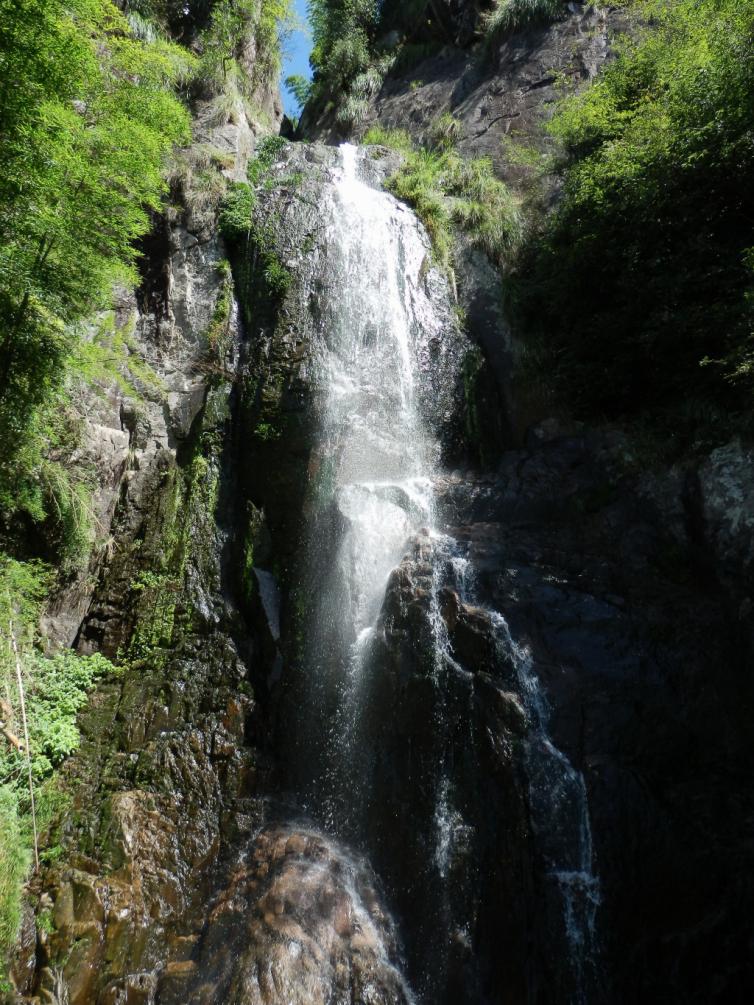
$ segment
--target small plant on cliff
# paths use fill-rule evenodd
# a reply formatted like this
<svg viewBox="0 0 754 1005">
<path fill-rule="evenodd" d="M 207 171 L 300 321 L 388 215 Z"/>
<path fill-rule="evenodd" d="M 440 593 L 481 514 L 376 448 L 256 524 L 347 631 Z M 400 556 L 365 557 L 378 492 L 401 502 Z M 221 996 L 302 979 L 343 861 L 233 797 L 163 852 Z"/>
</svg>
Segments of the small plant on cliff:
<svg viewBox="0 0 754 1005">
<path fill-rule="evenodd" d="M 281 152 L 288 145 L 288 141 L 283 137 L 275 135 L 266 137 L 260 141 L 255 152 L 255 156 L 249 163 L 247 170 L 247 176 L 251 185 L 258 185 L 273 165 Z"/>
<path fill-rule="evenodd" d="M 222 235 L 231 242 L 241 240 L 248 236 L 251 227 L 253 210 L 256 203 L 256 196 L 251 186 L 243 182 L 236 182 L 229 189 L 221 205 L 219 217 L 219 225 Z"/>
<path fill-rule="evenodd" d="M 208 352 L 208 364 L 215 366 L 214 372 L 223 372 L 223 363 L 230 347 L 231 321 L 233 302 L 233 281 L 230 263 L 224 259 L 218 262 L 217 268 L 220 278 L 220 285 L 211 320 L 206 333 Z"/>
<path fill-rule="evenodd" d="M 496 0 L 495 5 L 483 21 L 483 27 L 487 38 L 491 40 L 505 33 L 512 32 L 531 24 L 545 24 L 553 22 L 564 15 L 566 8 L 565 0 Z"/>
<path fill-rule="evenodd" d="M 387 182 L 388 190 L 413 207 L 429 233 L 438 262 L 447 269 L 451 264 L 454 224 L 467 233 L 475 244 L 483 249 L 494 262 L 501 266 L 510 259 L 522 238 L 523 228 L 519 206 L 505 184 L 495 176 L 491 160 L 486 158 L 464 160 L 447 142 L 447 135 L 455 130 L 447 124 L 441 131 L 441 146 L 415 149 L 405 131 L 374 129 L 367 132 L 364 142 L 388 146 L 401 152 L 405 158 L 402 166 Z"/>
<path fill-rule="evenodd" d="M 428 137 L 431 146 L 441 149 L 450 149 L 456 145 L 461 136 L 461 124 L 451 113 L 447 112 L 434 119 L 430 126 Z"/>
</svg>

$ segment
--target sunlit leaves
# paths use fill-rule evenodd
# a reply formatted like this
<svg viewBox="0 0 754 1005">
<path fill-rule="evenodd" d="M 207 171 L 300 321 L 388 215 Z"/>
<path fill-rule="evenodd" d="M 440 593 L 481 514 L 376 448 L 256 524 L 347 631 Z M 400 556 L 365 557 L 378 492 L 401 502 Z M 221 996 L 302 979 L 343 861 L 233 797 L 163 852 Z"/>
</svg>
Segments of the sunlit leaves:
<svg viewBox="0 0 754 1005">
<path fill-rule="evenodd" d="M 28 451 L 28 438 L 37 430 L 36 410 L 51 400 L 75 362 L 80 323 L 108 303 L 114 282 L 132 282 L 137 240 L 149 229 L 150 212 L 159 208 L 165 191 L 163 168 L 172 146 L 189 141 L 189 115 L 174 93 L 189 76 L 195 61 L 187 51 L 158 38 L 149 42 L 132 36 L 127 20 L 110 0 L 0 0 L 0 359 L 0 484 L 0 499 L 7 505 L 12 481 L 25 478 L 23 456 L 39 456 L 39 449 Z"/>
</svg>

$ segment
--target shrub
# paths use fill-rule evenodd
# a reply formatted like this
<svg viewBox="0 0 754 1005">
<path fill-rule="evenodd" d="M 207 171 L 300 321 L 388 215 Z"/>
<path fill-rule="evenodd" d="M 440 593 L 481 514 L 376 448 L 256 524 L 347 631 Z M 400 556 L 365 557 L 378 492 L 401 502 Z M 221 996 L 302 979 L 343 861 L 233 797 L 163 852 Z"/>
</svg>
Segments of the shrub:
<svg viewBox="0 0 754 1005">
<path fill-rule="evenodd" d="M 249 234 L 252 218 L 252 214 L 256 201 L 255 193 L 249 184 L 242 182 L 236 182 L 231 186 L 222 203 L 219 218 L 219 225 L 221 233 L 227 240 L 232 241 L 240 240 Z"/>
<path fill-rule="evenodd" d="M 671 5 L 652 0 L 637 9 L 649 27 L 635 30 L 633 40 L 623 40 L 618 56 L 584 94 L 564 100 L 553 119 L 552 131 L 562 144 L 563 197 L 558 208 L 528 245 L 519 268 L 518 306 L 522 322 L 528 329 L 531 356 L 546 370 L 557 393 L 581 416 L 621 417 L 647 413 L 689 439 L 697 437 L 701 424 L 715 437 L 751 425 L 750 396 L 753 385 L 754 321 L 751 220 L 754 215 L 754 193 L 750 181 L 754 167 L 754 64 L 751 55 L 754 19 L 754 0 L 681 0 Z"/>
<path fill-rule="evenodd" d="M 565 14 L 566 6 L 564 0 L 495 0 L 495 6 L 484 19 L 483 26 L 487 38 L 491 40 L 505 33 L 510 33 L 528 25 L 540 23 L 545 24 L 553 22 Z"/>
<path fill-rule="evenodd" d="M 36 520 L 55 517 L 56 494 L 42 484 L 50 446 L 71 452 L 76 443 L 56 441 L 55 434 L 74 430 L 75 422 L 64 427 L 55 419 L 62 402 L 76 406 L 69 390 L 83 375 L 76 368 L 79 347 L 87 338 L 86 319 L 110 305 L 114 282 L 135 283 L 136 242 L 150 227 L 150 212 L 159 209 L 166 188 L 164 170 L 172 147 L 189 139 L 189 116 L 173 92 L 187 80 L 195 62 L 187 51 L 139 28 L 135 36 L 126 19 L 109 0 L 76 0 L 70 3 L 20 0 L 3 8 L 2 77 L 13 85 L 6 87 L 0 117 L 0 377 L 0 506 L 7 524 L 23 509 Z"/>
<path fill-rule="evenodd" d="M 429 233 L 438 263 L 446 269 L 450 269 L 453 237 L 451 224 L 456 223 L 500 267 L 508 261 L 519 245 L 523 234 L 522 218 L 518 204 L 504 183 L 495 176 L 490 158 L 464 159 L 455 151 L 449 148 L 446 137 L 454 129 L 447 122 L 441 131 L 441 148 L 414 149 L 407 133 L 401 130 L 370 129 L 363 138 L 366 144 L 382 145 L 400 151 L 405 157 L 402 167 L 387 181 L 387 188 L 398 198 L 412 206 Z"/>
<path fill-rule="evenodd" d="M 116 672 L 116 668 L 102 655 L 80 656 L 69 649 L 47 658 L 36 649 L 39 616 L 50 584 L 50 571 L 39 562 L 19 562 L 0 554 L 0 688 L 3 728 L 0 734 L 0 928 L 0 977 L 4 957 L 16 938 L 19 923 L 22 887 L 31 859 L 31 848 L 36 848 L 37 834 L 50 827 L 62 801 L 49 787 L 55 768 L 78 746 L 80 739 L 76 718 L 98 678 Z M 29 750 L 19 749 L 28 730 Z M 33 815 L 32 796 L 38 813 Z M 29 787 L 29 770 L 33 784 Z"/>
<path fill-rule="evenodd" d="M 311 92 L 311 81 L 302 75 L 297 74 L 286 77 L 284 83 L 287 90 L 292 94 L 300 108 L 304 107 L 309 99 Z"/>
<path fill-rule="evenodd" d="M 461 135 L 461 123 L 451 114 L 447 112 L 434 119 L 430 126 L 428 134 L 428 140 L 432 146 L 442 149 L 449 149 L 455 146 Z"/>
</svg>

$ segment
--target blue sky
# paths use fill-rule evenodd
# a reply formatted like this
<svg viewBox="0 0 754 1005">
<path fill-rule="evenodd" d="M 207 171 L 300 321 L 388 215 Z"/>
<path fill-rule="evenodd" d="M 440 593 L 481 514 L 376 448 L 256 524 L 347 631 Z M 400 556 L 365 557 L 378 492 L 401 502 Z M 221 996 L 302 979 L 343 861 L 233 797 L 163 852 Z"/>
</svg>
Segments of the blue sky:
<svg viewBox="0 0 754 1005">
<path fill-rule="evenodd" d="M 308 28 L 306 0 L 295 0 L 294 7 L 299 20 L 304 30 L 293 32 L 286 45 L 283 62 L 281 80 L 290 75 L 300 74 L 307 78 L 311 77 L 311 72 L 308 59 L 311 48 L 311 38 Z M 290 116 L 298 116 L 300 110 L 295 99 L 281 83 L 285 112 Z"/>
</svg>

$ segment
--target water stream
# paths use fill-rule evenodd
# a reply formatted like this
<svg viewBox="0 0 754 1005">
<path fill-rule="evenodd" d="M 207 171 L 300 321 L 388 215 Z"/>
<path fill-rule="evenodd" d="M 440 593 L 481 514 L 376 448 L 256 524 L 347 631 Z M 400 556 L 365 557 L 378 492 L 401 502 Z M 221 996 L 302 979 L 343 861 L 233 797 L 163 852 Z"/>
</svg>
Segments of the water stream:
<svg viewBox="0 0 754 1005">
<path fill-rule="evenodd" d="M 424 644 L 432 650 L 428 676 L 433 696 L 427 707 L 434 760 L 420 783 L 432 806 L 426 882 L 436 886 L 429 928 L 455 924 L 455 939 L 471 941 L 473 918 L 454 908 L 449 890 L 456 850 L 473 847 L 474 829 L 454 800 L 453 761 L 459 718 L 473 731 L 474 669 L 456 661 L 441 604 L 442 589 L 453 588 L 462 603 L 474 603 L 474 572 L 459 545 L 439 528 L 434 486 L 441 471 L 442 427 L 449 411 L 460 357 L 452 353 L 454 325 L 447 286 L 435 270 L 430 287 L 431 254 L 427 236 L 412 212 L 365 179 L 364 153 L 346 144 L 321 209 L 326 235 L 326 269 L 329 294 L 320 298 L 314 384 L 317 392 L 316 433 L 308 514 L 309 527 L 302 606 L 307 610 L 295 742 L 294 789 L 306 816 L 336 840 L 369 853 L 370 774 L 375 753 L 364 740 L 372 727 L 370 700 L 383 605 L 390 576 L 412 547 L 428 569 Z M 551 883 L 557 887 L 575 991 L 569 1000 L 580 1005 L 588 1000 L 588 974 L 596 953 L 595 917 L 599 901 L 584 779 L 549 737 L 547 705 L 528 654 L 514 642 L 502 614 L 486 612 L 503 662 L 516 665 L 516 688 L 530 725 L 523 752 L 534 834 Z M 435 974 L 418 988 L 428 1005 L 444 979 L 441 950 L 435 954 Z"/>
<path fill-rule="evenodd" d="M 321 326 L 321 353 L 316 365 L 319 400 L 319 519 L 314 518 L 309 544 L 309 566 L 316 571 L 314 612 L 307 647 L 312 706 L 328 725 L 320 767 L 308 780 L 305 807 L 324 821 L 331 832 L 345 834 L 357 816 L 361 797 L 358 766 L 365 662 L 389 575 L 401 559 L 412 536 L 433 523 L 432 479 L 438 465 L 439 445 L 423 415 L 418 384 L 421 352 L 441 334 L 445 320 L 425 288 L 423 274 L 427 267 L 428 245 L 413 214 L 389 195 L 359 180 L 357 147 L 344 145 L 327 212 L 329 269 L 339 291 L 336 302 L 329 301 Z"/>
</svg>

